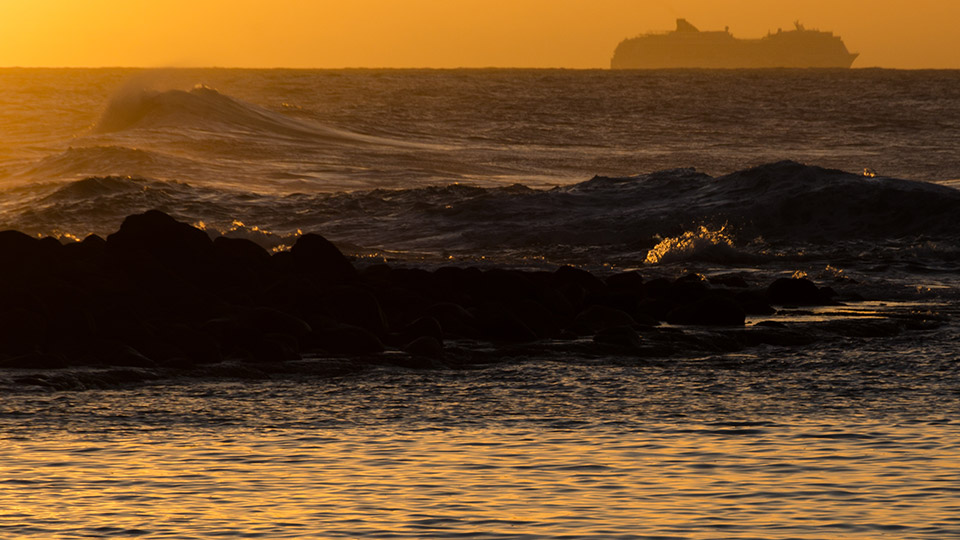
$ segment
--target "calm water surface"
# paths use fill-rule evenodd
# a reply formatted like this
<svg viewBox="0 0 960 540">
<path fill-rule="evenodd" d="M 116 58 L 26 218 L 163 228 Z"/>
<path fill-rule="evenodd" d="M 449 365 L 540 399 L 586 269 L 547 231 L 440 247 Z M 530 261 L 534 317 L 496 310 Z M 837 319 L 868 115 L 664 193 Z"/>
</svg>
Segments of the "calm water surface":
<svg viewBox="0 0 960 540">
<path fill-rule="evenodd" d="M 633 538 L 960 538 L 960 435 L 957 370 L 952 359 L 940 354 L 903 358 L 910 340 L 890 339 L 876 350 L 864 350 L 853 362 L 836 358 L 849 343 L 783 357 L 776 351 L 643 363 L 624 359 L 518 360 L 469 371 L 422 372 L 380 368 L 345 377 L 259 381 L 172 381 L 124 389 L 65 393 L 17 392 L 2 401 L 0 531 L 6 537 L 301 538 L 329 537 L 548 538 L 597 536 Z"/>
</svg>

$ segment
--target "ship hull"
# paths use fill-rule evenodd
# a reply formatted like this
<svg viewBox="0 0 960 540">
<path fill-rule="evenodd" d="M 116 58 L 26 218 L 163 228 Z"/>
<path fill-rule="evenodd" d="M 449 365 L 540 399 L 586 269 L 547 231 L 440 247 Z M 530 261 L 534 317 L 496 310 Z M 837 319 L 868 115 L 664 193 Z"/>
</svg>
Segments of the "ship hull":
<svg viewBox="0 0 960 540">
<path fill-rule="evenodd" d="M 625 40 L 619 44 L 611 61 L 611 69 L 713 68 L 717 69 L 760 68 L 850 68 L 859 54 L 848 52 L 840 38 L 828 32 L 800 30 L 787 32 L 779 32 L 760 39 L 738 39 L 726 32 L 674 32 L 662 35 L 647 35 Z"/>
</svg>

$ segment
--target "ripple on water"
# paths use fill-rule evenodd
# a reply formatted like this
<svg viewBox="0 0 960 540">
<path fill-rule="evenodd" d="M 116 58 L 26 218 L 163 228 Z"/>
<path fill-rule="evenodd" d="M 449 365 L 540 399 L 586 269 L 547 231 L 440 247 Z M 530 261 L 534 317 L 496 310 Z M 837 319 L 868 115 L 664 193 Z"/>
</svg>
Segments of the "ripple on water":
<svg viewBox="0 0 960 540">
<path fill-rule="evenodd" d="M 763 439 L 706 425 L 687 430 L 656 423 L 633 432 L 600 429 L 540 431 L 491 429 L 418 432 L 362 429 L 234 434 L 229 437 L 180 430 L 169 438 L 115 437 L 96 444 L 66 432 L 34 441 L 5 441 L 0 446 L 5 478 L 0 482 L 6 511 L 0 519 L 0 529 L 10 536 L 115 537 L 143 536 L 366 537 L 470 537 L 493 538 L 585 536 L 635 537 L 823 537 L 869 537 L 884 533 L 935 539 L 957 523 L 957 426 L 931 426 L 845 425 L 849 437 L 810 436 L 838 427 L 799 423 L 764 429 Z M 936 441 L 939 445 L 917 450 L 916 440 Z"/>
<path fill-rule="evenodd" d="M 953 420 L 957 400 L 939 389 L 956 387 L 956 372 L 915 359 L 913 373 L 890 370 L 880 356 L 865 363 L 828 361 L 833 349 L 803 351 L 777 365 L 803 365 L 803 369 L 758 371 L 753 365 L 719 370 L 697 360 L 641 366 L 536 362 L 498 365 L 468 373 L 373 371 L 338 379 L 263 381 L 245 384 L 188 381 L 145 385 L 128 389 L 56 394 L 5 394 L 0 407 L 0 537 L 187 537 L 546 538 L 574 537 L 673 538 L 805 538 L 948 537 L 960 527 L 960 425 Z M 851 394 L 851 376 L 889 388 L 884 401 L 864 392 Z M 583 388 L 603 389 L 584 397 Z"/>
</svg>

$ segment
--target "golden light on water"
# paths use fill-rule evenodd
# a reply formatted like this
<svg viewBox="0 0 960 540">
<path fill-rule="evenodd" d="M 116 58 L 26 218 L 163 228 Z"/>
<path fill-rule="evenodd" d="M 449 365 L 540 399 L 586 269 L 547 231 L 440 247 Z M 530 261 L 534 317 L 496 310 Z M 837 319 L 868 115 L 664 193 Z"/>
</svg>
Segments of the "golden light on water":
<svg viewBox="0 0 960 540">
<path fill-rule="evenodd" d="M 862 53 L 854 67 L 960 68 L 960 38 L 953 28 L 960 17 L 960 3 L 946 0 L 804 1 L 767 1 L 665 0 L 651 3 L 628 0 L 457 0 L 277 0 L 267 3 L 254 0 L 131 2 L 124 0 L 11 0 L 0 3 L 0 66 L 134 66 L 157 67 L 202 66 L 251 67 L 540 67 L 605 68 L 618 41 L 644 32 L 672 30 L 676 18 L 683 16 L 704 30 L 722 30 L 727 26 L 736 37 L 755 38 L 799 20 L 810 28 L 832 31 L 843 38 L 851 51 Z"/>
</svg>

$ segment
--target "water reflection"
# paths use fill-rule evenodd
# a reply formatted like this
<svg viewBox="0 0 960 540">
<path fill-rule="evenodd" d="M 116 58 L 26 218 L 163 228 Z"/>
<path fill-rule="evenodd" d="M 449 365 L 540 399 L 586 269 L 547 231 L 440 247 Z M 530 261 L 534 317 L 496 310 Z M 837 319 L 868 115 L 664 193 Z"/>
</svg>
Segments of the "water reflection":
<svg viewBox="0 0 960 540">
<path fill-rule="evenodd" d="M 812 357 L 775 358 L 761 354 L 692 359 L 653 366 L 543 362 L 515 363 L 469 372 L 419 372 L 385 369 L 342 378 L 253 382 L 172 382 L 111 391 L 9 394 L 0 403 L 1 532 L 5 537 L 224 537 L 305 538 L 328 537 L 545 538 L 576 537 L 673 538 L 874 538 L 886 534 L 915 538 L 943 538 L 958 529 L 960 426 L 951 420 L 957 407 L 947 388 L 956 387 L 956 370 L 945 370 L 937 359 L 914 354 L 914 372 L 900 372 L 890 360 L 904 351 L 865 351 L 857 364 L 839 365 L 829 347 Z"/>
</svg>

